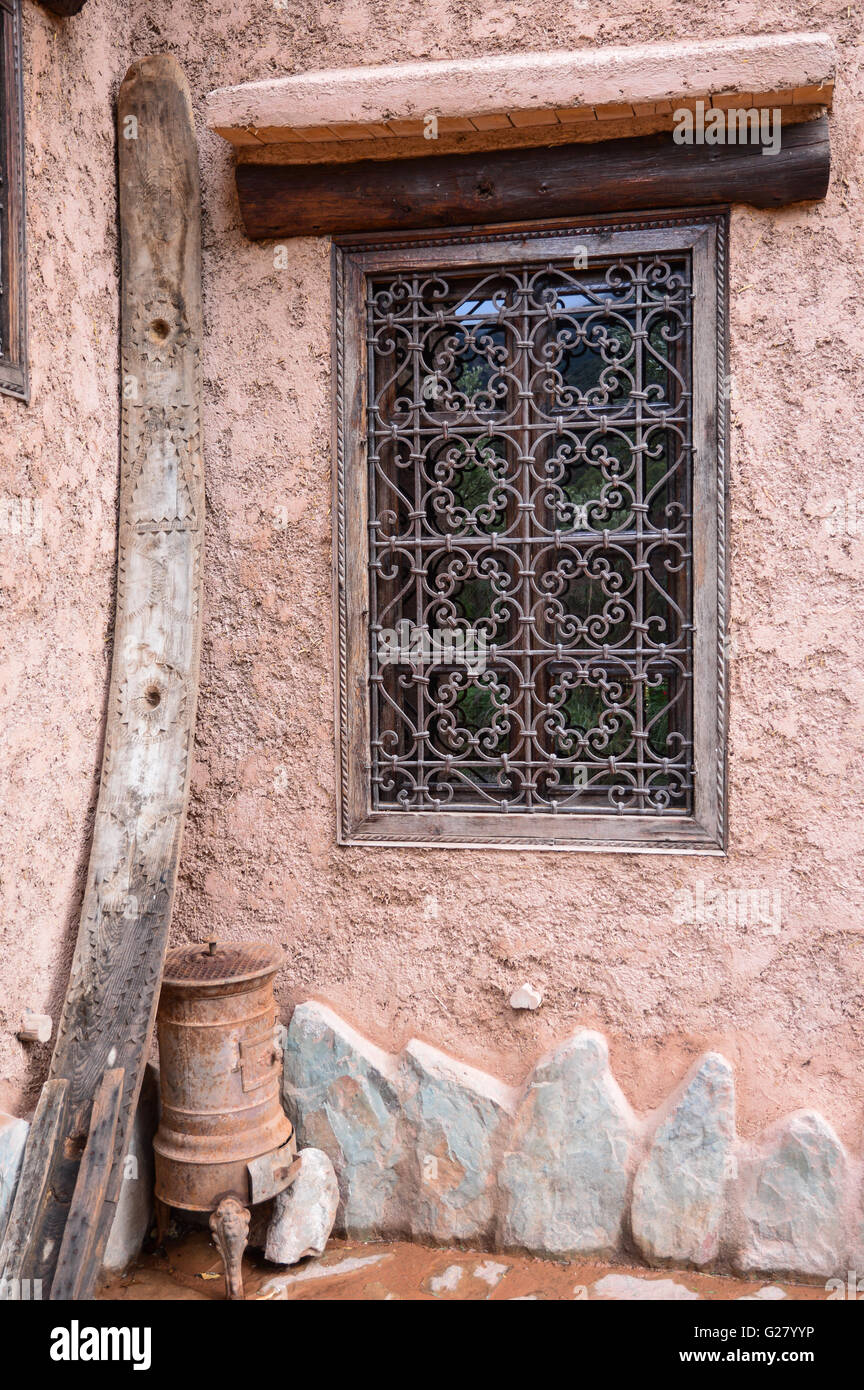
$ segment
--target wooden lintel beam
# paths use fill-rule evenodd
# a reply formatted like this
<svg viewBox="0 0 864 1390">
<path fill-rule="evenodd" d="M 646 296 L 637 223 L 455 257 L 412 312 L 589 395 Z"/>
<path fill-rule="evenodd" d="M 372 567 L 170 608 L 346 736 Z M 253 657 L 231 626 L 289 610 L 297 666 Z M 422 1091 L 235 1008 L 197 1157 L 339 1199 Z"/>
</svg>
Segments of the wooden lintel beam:
<svg viewBox="0 0 864 1390">
<path fill-rule="evenodd" d="M 829 181 L 830 151 L 827 116 L 783 127 L 779 151 L 765 154 L 758 144 L 676 144 L 670 133 L 596 143 L 339 164 L 302 165 L 239 163 L 235 172 L 245 230 L 252 239 L 308 235 L 316 236 L 506 222 L 565 216 L 587 216 L 648 209 L 744 203 L 765 209 L 825 197 Z"/>
</svg>

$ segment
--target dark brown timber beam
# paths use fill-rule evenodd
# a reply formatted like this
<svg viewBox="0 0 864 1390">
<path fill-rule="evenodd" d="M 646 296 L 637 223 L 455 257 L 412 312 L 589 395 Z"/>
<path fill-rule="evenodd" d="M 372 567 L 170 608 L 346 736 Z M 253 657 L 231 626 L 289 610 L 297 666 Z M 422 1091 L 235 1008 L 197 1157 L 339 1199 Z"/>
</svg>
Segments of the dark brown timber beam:
<svg viewBox="0 0 864 1390">
<path fill-rule="evenodd" d="M 658 207 L 667 208 L 743 203 L 766 208 L 825 197 L 829 181 L 830 151 L 827 117 L 783 127 L 781 149 L 764 155 L 759 145 L 678 145 L 669 133 L 597 143 L 339 164 L 293 165 L 242 163 L 235 169 L 240 203 L 247 234 L 253 238 L 338 234 L 505 222 L 561 216 L 593 215 Z"/>
<path fill-rule="evenodd" d="M 43 5 L 52 12 L 62 17 L 68 17 L 73 16 L 79 13 L 87 0 L 42 0 Z"/>
</svg>

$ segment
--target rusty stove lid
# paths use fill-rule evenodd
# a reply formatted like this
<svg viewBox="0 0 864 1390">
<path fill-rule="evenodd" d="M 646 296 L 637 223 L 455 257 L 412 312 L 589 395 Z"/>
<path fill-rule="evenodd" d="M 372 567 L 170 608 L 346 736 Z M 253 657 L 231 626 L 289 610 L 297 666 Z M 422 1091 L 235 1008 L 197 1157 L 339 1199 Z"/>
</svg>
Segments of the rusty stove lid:
<svg viewBox="0 0 864 1390">
<path fill-rule="evenodd" d="M 162 983 L 177 988 L 193 988 L 251 981 L 276 972 L 282 965 L 284 955 L 278 946 L 262 941 L 240 942 L 236 943 L 211 941 L 174 948 L 166 956 Z"/>
</svg>

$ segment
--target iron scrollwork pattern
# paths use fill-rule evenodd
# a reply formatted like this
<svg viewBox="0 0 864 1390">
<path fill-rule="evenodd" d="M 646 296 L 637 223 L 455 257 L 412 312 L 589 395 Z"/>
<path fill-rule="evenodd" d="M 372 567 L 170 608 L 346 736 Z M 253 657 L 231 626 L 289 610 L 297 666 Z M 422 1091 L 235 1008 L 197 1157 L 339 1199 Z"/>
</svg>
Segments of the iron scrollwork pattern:
<svg viewBox="0 0 864 1390">
<path fill-rule="evenodd" d="M 371 788 L 373 809 L 583 813 L 634 816 L 687 815 L 693 804 L 692 359 L 692 266 L 688 251 L 513 264 L 371 274 L 367 280 Z"/>
</svg>

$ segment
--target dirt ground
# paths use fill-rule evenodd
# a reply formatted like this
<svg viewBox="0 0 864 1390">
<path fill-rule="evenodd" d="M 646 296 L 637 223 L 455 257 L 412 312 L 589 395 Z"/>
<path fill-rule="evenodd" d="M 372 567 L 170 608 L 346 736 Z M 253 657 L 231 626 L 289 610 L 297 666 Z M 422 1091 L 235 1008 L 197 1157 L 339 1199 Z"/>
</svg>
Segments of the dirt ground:
<svg viewBox="0 0 864 1390">
<path fill-rule="evenodd" d="M 741 1279 L 683 1271 L 655 1271 L 596 1262 L 556 1263 L 523 1256 L 427 1247 L 404 1242 L 373 1244 L 333 1240 L 321 1258 L 308 1260 L 288 1269 L 268 1263 L 259 1251 L 250 1250 L 244 1260 L 245 1295 L 248 1301 L 316 1301 L 533 1300 L 560 1301 L 608 1299 L 621 1300 L 735 1300 L 745 1298 L 804 1300 L 824 1300 L 829 1296 L 824 1287 Z M 99 1299 L 124 1301 L 221 1300 L 226 1296 L 220 1257 L 206 1232 L 198 1230 L 168 1242 L 166 1249 L 143 1255 L 138 1264 L 122 1276 L 115 1277 L 99 1292 Z"/>
</svg>

